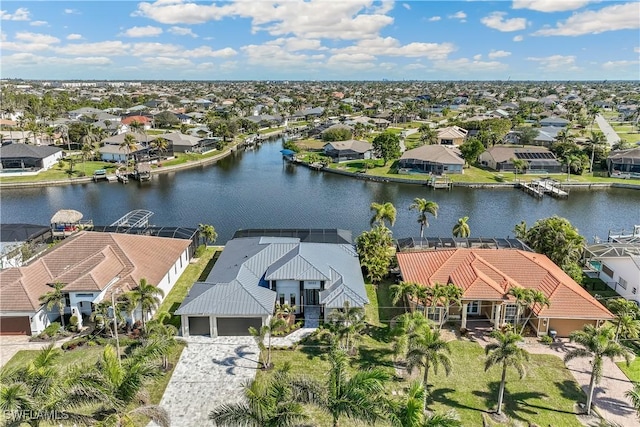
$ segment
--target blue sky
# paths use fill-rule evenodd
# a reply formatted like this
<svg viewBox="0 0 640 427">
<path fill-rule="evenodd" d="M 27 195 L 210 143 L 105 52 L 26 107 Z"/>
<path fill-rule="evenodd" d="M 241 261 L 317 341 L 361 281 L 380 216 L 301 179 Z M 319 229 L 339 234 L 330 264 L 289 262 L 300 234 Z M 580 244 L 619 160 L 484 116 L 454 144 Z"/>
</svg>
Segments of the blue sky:
<svg viewBox="0 0 640 427">
<path fill-rule="evenodd" d="M 5 1 L 1 2 L 1 77 L 7 78 L 52 79 L 131 79 L 204 80 L 232 79 L 353 80 L 405 79 L 438 80 L 640 80 L 640 1 L 578 0 L 449 1 L 287 0 L 282 1 L 244 0 L 222 2 L 178 0 L 135 1 Z"/>
</svg>

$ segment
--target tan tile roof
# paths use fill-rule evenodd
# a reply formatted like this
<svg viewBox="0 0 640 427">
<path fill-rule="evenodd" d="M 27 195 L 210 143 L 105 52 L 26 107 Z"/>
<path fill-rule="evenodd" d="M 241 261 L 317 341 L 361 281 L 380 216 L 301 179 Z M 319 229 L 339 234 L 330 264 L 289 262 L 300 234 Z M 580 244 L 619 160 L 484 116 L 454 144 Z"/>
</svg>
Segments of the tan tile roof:
<svg viewBox="0 0 640 427">
<path fill-rule="evenodd" d="M 513 297 L 506 295 L 510 287 L 518 287 L 541 290 L 550 300 L 551 304 L 549 308 L 534 307 L 534 313 L 542 317 L 588 319 L 609 319 L 614 318 L 611 313 L 548 258 L 542 254 L 510 249 L 499 250 L 493 249 L 461 249 L 414 252 L 401 252 L 397 254 L 399 266 L 404 280 L 432 286 L 436 283 L 453 283 L 463 289 L 465 299 L 476 300 L 513 301 Z"/>
<path fill-rule="evenodd" d="M 65 291 L 102 291 L 115 277 L 119 278 L 112 289 L 122 288 L 126 291 L 132 289 L 143 278 L 153 284 L 160 282 L 175 262 L 190 245 L 190 240 L 111 233 L 83 232 L 62 242 L 30 265 L 24 267 L 7 269 L 0 272 L 0 312 L 21 311 L 36 311 L 40 306 L 39 297 L 51 289 L 48 284 L 57 282 L 66 283 Z"/>
</svg>

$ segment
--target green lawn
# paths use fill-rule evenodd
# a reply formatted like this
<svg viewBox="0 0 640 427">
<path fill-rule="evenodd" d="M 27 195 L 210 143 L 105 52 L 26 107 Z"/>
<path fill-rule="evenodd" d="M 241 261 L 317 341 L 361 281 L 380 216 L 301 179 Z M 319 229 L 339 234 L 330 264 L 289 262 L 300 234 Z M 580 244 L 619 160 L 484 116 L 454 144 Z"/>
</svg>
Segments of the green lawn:
<svg viewBox="0 0 640 427">
<path fill-rule="evenodd" d="M 618 362 L 617 365 L 622 371 L 631 381 L 636 382 L 640 382 L 640 357 L 637 355 L 635 359 L 627 366 L 625 362 Z"/>
<path fill-rule="evenodd" d="M 527 367 L 527 376 L 521 381 L 515 372 L 509 371 L 503 409 L 512 421 L 546 426 L 581 427 L 580 423 L 574 413 L 574 404 L 585 399 L 583 393 L 560 358 L 548 355 L 532 355 Z M 429 405 L 430 410 L 444 410 L 455 409 L 461 417 L 464 426 L 482 426 L 482 416 L 495 408 L 501 371 L 497 366 L 485 373 L 484 368 L 485 355 L 482 347 L 474 342 L 457 340 L 451 342 L 453 370 L 448 378 L 441 370 L 438 375 L 431 373 L 429 390 L 431 394 Z M 393 365 L 392 345 L 388 336 L 387 320 L 402 312 L 390 303 L 389 286 L 394 283 L 387 281 L 377 286 L 367 285 L 367 293 L 371 303 L 366 312 L 369 328 L 359 347 L 359 354 L 352 359 L 351 366 L 353 372 L 374 367 L 383 368 L 393 379 L 388 383 L 389 395 L 402 394 L 408 385 L 407 381 L 396 375 Z M 320 381 L 325 381 L 329 366 L 326 355 L 329 346 L 313 337 L 309 337 L 294 349 L 273 351 L 273 362 L 280 367 L 286 362 L 290 362 L 292 374 L 311 377 Z M 330 418 L 318 408 L 306 407 L 307 413 L 316 426 L 331 426 Z M 342 425 L 364 426 L 364 424 L 344 419 Z M 271 375 L 261 371 L 258 375 Z M 380 427 L 387 423 L 378 423 Z"/>
<path fill-rule="evenodd" d="M 78 161 L 74 163 L 73 172 L 69 172 L 69 162 L 65 161 L 61 164 L 59 163 L 47 171 L 43 171 L 34 176 L 26 176 L 4 177 L 0 178 L 0 182 L 4 183 L 21 182 L 38 182 L 54 180 L 62 180 L 84 176 L 92 176 L 95 170 L 102 169 L 106 169 L 108 173 L 115 173 L 116 164 L 112 163 L 96 161 L 90 161 L 84 162 Z"/>
<path fill-rule="evenodd" d="M 200 280 L 204 280 L 218 257 L 214 255 L 221 253 L 221 248 L 215 246 L 207 247 L 203 255 L 187 267 L 169 293 L 164 299 L 157 311 L 157 313 L 165 311 L 173 314 L 182 302 L 186 296 L 193 283 Z M 170 323 L 179 328 L 180 326 L 180 317 L 173 317 Z"/>
<path fill-rule="evenodd" d="M 104 348 L 103 346 L 89 346 L 85 345 L 82 347 L 67 351 L 63 351 L 61 356 L 58 360 L 58 365 L 63 367 L 86 363 L 95 363 L 102 355 Z M 20 350 L 8 361 L 4 368 L 18 368 L 25 365 L 36 357 L 39 351 L 40 350 Z"/>
</svg>

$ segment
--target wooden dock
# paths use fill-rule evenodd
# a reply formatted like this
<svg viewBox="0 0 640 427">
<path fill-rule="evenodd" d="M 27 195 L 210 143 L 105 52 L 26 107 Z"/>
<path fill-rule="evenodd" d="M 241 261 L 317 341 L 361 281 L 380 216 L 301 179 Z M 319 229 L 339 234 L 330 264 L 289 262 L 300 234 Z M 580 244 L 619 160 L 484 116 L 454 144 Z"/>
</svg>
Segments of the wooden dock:
<svg viewBox="0 0 640 427">
<path fill-rule="evenodd" d="M 432 187 L 434 189 L 444 189 L 451 190 L 453 186 L 453 182 L 451 180 L 448 176 L 445 175 L 441 177 L 432 176 L 427 185 L 428 186 Z"/>
<path fill-rule="evenodd" d="M 539 198 L 543 198 L 544 194 L 544 193 L 534 186 L 530 185 L 525 182 L 519 182 L 519 187 L 526 193 L 534 197 Z"/>
<path fill-rule="evenodd" d="M 537 186 L 543 193 L 548 194 L 556 198 L 568 198 L 568 192 L 561 189 L 559 184 L 554 181 L 548 180 L 537 180 L 532 183 Z"/>
</svg>

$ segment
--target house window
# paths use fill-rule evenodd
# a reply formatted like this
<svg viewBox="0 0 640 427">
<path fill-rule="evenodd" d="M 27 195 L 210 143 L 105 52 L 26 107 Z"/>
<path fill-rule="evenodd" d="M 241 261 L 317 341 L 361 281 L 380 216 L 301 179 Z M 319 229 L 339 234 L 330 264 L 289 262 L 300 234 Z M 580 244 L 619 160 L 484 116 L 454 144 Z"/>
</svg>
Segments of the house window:
<svg viewBox="0 0 640 427">
<path fill-rule="evenodd" d="M 79 293 L 75 295 L 77 296 L 75 297 L 82 298 L 93 298 L 93 294 L 91 293 Z"/>
<path fill-rule="evenodd" d="M 291 293 L 290 296 L 290 305 L 293 306 L 296 304 L 296 295 L 295 293 Z"/>
<path fill-rule="evenodd" d="M 621 287 L 626 290 L 627 288 L 627 282 L 624 278 L 620 277 L 618 282 L 620 286 Z"/>
<path fill-rule="evenodd" d="M 507 323 L 511 323 L 515 322 L 516 318 L 517 309 L 517 305 L 513 304 L 509 304 L 505 306 L 505 322 Z"/>
<path fill-rule="evenodd" d="M 70 307 L 71 306 L 70 301 L 70 294 L 66 293 L 67 294 L 64 294 L 65 301 L 65 305 L 66 307 Z"/>
<path fill-rule="evenodd" d="M 613 278 L 614 274 L 613 270 L 612 270 L 607 266 L 604 264 L 602 264 L 602 272 L 608 276 L 608 277 Z"/>
<path fill-rule="evenodd" d="M 284 293 L 280 293 L 279 296 L 279 303 L 280 305 L 284 305 L 285 303 L 285 295 Z"/>
</svg>

